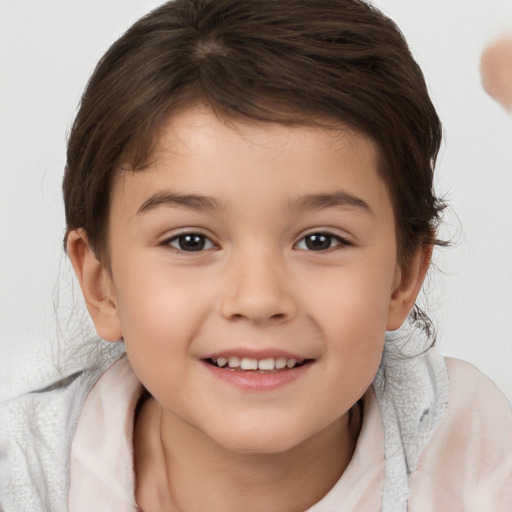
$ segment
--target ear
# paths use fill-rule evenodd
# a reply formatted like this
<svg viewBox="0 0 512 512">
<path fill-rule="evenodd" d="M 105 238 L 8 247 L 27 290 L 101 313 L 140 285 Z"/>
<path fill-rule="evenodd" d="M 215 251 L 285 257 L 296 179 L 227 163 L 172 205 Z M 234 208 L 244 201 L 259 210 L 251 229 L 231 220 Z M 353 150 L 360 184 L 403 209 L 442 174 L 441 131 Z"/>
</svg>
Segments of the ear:
<svg viewBox="0 0 512 512">
<path fill-rule="evenodd" d="M 431 259 L 433 247 L 431 244 L 423 244 L 417 250 L 409 264 L 405 269 L 398 265 L 395 276 L 391 298 L 388 311 L 387 324 L 386 329 L 389 331 L 397 330 L 404 322 L 413 307 L 429 267 Z"/>
<path fill-rule="evenodd" d="M 67 251 L 77 277 L 90 315 L 94 323 L 97 334 L 106 341 L 116 341 L 122 338 L 122 332 L 118 314 L 118 310 L 113 285 L 109 271 L 96 257 L 89 244 L 87 235 L 83 229 L 79 229 L 70 232 L 67 241 Z"/>
</svg>

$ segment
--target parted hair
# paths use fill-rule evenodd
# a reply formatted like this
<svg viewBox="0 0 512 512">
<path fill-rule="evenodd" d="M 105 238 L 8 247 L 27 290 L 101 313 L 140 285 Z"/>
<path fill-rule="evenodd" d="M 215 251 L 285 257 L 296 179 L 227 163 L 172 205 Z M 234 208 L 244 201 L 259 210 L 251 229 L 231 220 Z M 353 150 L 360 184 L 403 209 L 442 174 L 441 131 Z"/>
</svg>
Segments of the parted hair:
<svg viewBox="0 0 512 512">
<path fill-rule="evenodd" d="M 338 123 L 368 135 L 379 147 L 379 171 L 391 195 L 396 219 L 398 252 L 403 265 L 420 243 L 436 243 L 435 233 L 443 205 L 433 193 L 433 171 L 441 140 L 441 125 L 429 96 L 423 75 L 397 26 L 379 11 L 361 0 L 174 0 L 164 4 L 135 23 L 107 52 L 99 62 L 85 89 L 68 141 L 67 162 L 63 184 L 67 232 L 83 227 L 97 256 L 108 260 L 108 214 L 114 179 L 121 168 L 142 172 L 151 155 L 162 125 L 173 113 L 199 102 L 207 103 L 224 120 L 240 118 L 260 122 L 315 125 Z"/>
</svg>

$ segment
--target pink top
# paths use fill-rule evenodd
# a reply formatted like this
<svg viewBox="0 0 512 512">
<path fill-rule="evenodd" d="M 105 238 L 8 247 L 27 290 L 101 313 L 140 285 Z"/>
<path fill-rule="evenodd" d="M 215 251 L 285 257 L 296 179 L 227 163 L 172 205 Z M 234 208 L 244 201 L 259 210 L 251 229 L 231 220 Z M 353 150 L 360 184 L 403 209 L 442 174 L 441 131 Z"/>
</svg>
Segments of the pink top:
<svg viewBox="0 0 512 512">
<path fill-rule="evenodd" d="M 469 364 L 459 360 L 447 359 L 447 365 L 450 379 L 450 387 L 447 411 L 419 459 L 417 471 L 410 476 L 409 510 L 414 512 L 471 511 L 512 512 L 512 413 L 505 398 L 490 380 Z M 69 512 L 88 512 L 93 509 L 105 512 L 132 512 L 138 510 L 134 497 L 133 446 L 133 427 L 135 407 L 144 389 L 133 374 L 127 358 L 123 357 L 106 371 L 91 391 L 84 405 L 72 445 L 69 502 Z M 327 495 L 306 512 L 379 512 L 382 506 L 382 494 L 385 475 L 384 438 L 381 414 L 373 389 L 364 395 L 363 424 L 352 460 L 340 479 Z"/>
</svg>

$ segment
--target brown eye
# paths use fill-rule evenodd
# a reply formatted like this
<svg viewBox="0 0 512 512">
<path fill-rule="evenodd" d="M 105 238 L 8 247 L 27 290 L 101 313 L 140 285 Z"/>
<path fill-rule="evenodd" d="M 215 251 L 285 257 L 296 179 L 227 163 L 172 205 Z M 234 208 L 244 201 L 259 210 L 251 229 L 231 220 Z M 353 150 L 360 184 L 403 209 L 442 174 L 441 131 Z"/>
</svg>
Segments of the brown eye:
<svg viewBox="0 0 512 512">
<path fill-rule="evenodd" d="M 316 251 L 324 251 L 332 248 L 342 244 L 349 245 L 347 241 L 342 238 L 338 236 L 333 235 L 329 233 L 312 233 L 302 238 L 297 244 L 296 248 L 301 250 Z"/>
<path fill-rule="evenodd" d="M 170 239 L 167 243 L 176 249 L 187 252 L 195 252 L 214 248 L 214 244 L 208 238 L 203 235 L 195 233 L 185 233 Z"/>
</svg>

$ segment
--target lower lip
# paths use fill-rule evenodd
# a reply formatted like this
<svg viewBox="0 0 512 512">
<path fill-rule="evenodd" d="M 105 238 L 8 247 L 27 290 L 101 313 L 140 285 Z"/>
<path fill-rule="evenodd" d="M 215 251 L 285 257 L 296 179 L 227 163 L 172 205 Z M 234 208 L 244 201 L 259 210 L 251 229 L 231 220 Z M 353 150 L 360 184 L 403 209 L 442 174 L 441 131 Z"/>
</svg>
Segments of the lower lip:
<svg viewBox="0 0 512 512">
<path fill-rule="evenodd" d="M 239 371 L 213 366 L 205 361 L 201 361 L 213 376 L 239 388 L 251 391 L 269 391 L 278 389 L 287 385 L 298 379 L 305 374 L 314 362 L 310 361 L 300 366 L 290 369 L 286 369 L 280 370 L 274 373 L 258 373 L 255 371 Z"/>
</svg>

